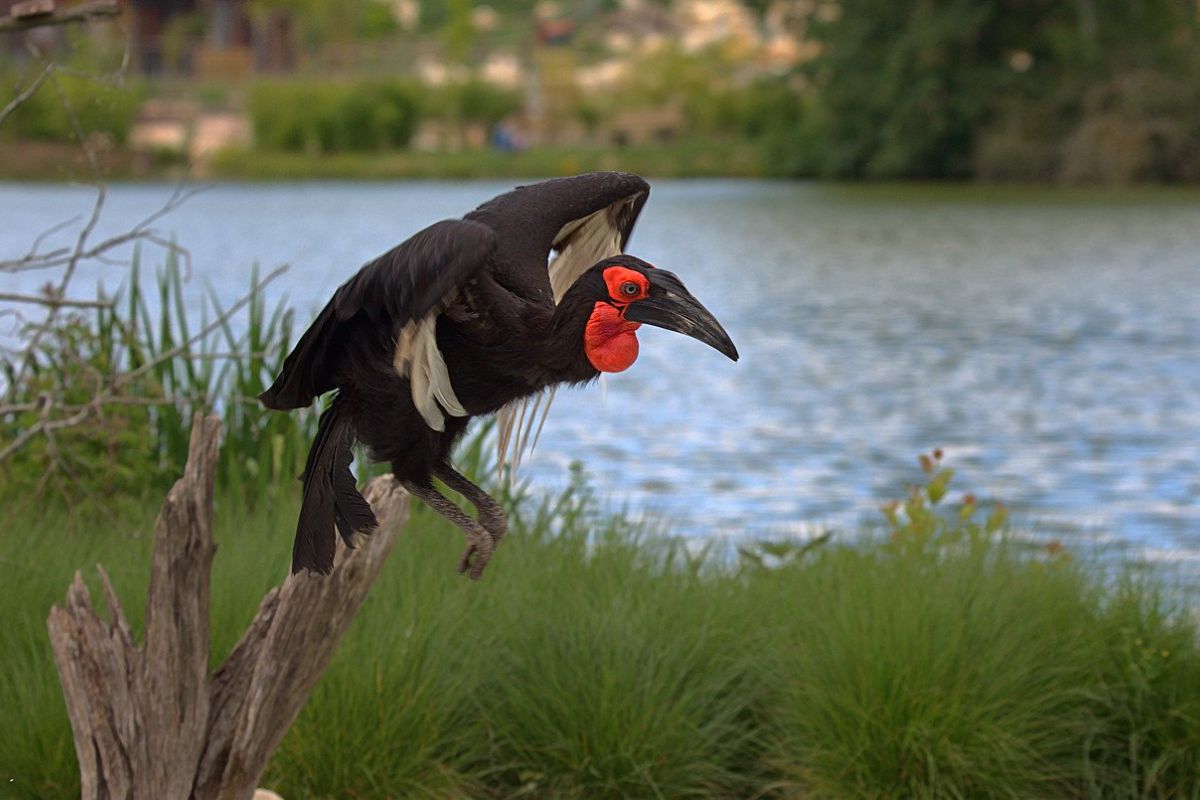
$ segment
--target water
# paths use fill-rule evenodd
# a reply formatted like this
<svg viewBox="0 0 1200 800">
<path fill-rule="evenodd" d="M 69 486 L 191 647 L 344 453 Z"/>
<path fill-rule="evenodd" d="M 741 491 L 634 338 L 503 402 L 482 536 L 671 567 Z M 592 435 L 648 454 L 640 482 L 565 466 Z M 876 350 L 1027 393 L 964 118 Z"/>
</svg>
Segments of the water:
<svg viewBox="0 0 1200 800">
<path fill-rule="evenodd" d="M 1200 208 L 1197 196 L 1170 192 L 1101 200 L 1034 192 L 984 195 L 968 190 L 852 190 L 790 184 L 658 181 L 631 243 L 631 252 L 678 273 L 726 326 L 743 354 L 737 365 L 691 339 L 643 327 L 640 363 L 596 388 L 561 392 L 527 473 L 544 489 L 562 486 L 572 460 L 582 460 L 604 495 L 663 517 L 681 534 L 714 537 L 809 535 L 825 529 L 849 530 L 878 517 L 877 506 L 921 479 L 914 456 L 939 445 L 958 472 L 955 487 L 1008 503 L 1019 526 L 1037 536 L 1116 547 L 1151 560 L 1168 559 L 1200 569 Z M 193 198 L 158 226 L 191 250 L 197 280 L 210 282 L 226 301 L 245 292 L 251 263 L 293 265 L 279 286 L 299 309 L 315 311 L 356 267 L 437 218 L 460 215 L 513 182 L 221 185 Z M 0 254 L 24 253 L 36 230 L 89 209 L 92 193 L 84 187 L 0 185 Z M 158 207 L 170 186 L 116 186 L 99 232 L 120 230 Z M 92 265 L 77 286 L 119 280 L 120 267 Z M 5 286 L 32 289 L 39 279 L 5 277 Z"/>
</svg>

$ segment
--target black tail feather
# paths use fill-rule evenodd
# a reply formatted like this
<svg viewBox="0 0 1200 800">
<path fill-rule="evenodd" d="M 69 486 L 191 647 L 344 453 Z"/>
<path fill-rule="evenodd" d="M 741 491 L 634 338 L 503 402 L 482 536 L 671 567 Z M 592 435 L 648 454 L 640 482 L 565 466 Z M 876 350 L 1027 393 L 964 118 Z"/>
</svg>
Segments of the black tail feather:
<svg viewBox="0 0 1200 800">
<path fill-rule="evenodd" d="M 258 397 L 267 409 L 286 410 L 308 406 L 319 395 L 334 388 L 332 372 L 329 367 L 337 326 L 337 320 L 331 301 L 322 311 L 306 331 L 286 358 L 280 373 L 272 385 Z"/>
<path fill-rule="evenodd" d="M 292 572 L 297 573 L 306 569 L 324 575 L 332 570 L 335 548 L 335 527 L 348 547 L 353 547 L 353 533 L 369 532 L 377 526 L 377 521 L 369 505 L 358 491 L 350 467 L 352 460 L 353 427 L 336 397 L 333 404 L 321 417 L 317 435 L 310 450 L 303 476 L 303 498 L 293 550 Z"/>
</svg>

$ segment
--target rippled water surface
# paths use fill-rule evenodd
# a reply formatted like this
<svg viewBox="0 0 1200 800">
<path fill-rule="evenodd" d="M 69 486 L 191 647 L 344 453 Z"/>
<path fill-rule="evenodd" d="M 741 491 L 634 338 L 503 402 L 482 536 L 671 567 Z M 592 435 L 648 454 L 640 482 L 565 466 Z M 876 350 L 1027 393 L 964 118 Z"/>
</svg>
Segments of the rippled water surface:
<svg viewBox="0 0 1200 800">
<path fill-rule="evenodd" d="M 879 500 L 900 496 L 919 478 L 914 455 L 940 445 L 959 472 L 956 486 L 1008 502 L 1019 524 L 1039 535 L 1127 546 L 1150 559 L 1200 560 L 1200 205 L 1195 195 L 1153 194 L 1130 198 L 1067 198 L 1051 193 L 981 195 L 970 190 L 856 190 L 753 182 L 658 182 L 631 243 L 630 251 L 678 273 L 725 324 L 743 355 L 737 365 L 693 340 L 643 327 L 641 360 L 631 369 L 587 390 L 560 392 L 528 473 L 544 488 L 563 484 L 571 461 L 582 460 L 605 495 L 670 518 L 675 531 L 698 536 L 767 536 L 853 529 L 874 517 Z M 220 185 L 194 198 L 160 224 L 193 253 L 196 276 L 230 300 L 245 290 L 251 263 L 293 265 L 278 287 L 304 312 L 315 311 L 356 267 L 432 221 L 464 212 L 512 183 L 452 183 Z M 24 252 L 37 230 L 90 208 L 91 192 L 83 187 L 0 185 L 0 254 Z M 115 231 L 151 212 L 170 192 L 170 186 L 117 186 L 100 228 Z M 117 273 L 115 267 L 91 267 L 80 287 Z"/>
</svg>

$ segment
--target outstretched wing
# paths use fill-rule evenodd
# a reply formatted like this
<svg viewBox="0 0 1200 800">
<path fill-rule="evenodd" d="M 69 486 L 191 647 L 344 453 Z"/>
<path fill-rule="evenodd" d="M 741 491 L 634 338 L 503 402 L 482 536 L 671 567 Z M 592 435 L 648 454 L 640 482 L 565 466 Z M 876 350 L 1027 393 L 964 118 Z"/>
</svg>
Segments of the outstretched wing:
<svg viewBox="0 0 1200 800">
<path fill-rule="evenodd" d="M 469 214 L 467 218 L 480 219 L 502 231 L 500 249 L 511 248 L 501 260 L 511 265 L 508 281 L 524 288 L 528 294 L 549 292 L 556 305 L 569 288 L 589 268 L 603 259 L 623 252 L 651 187 L 637 175 L 609 172 L 556 179 L 514 190 L 498 197 Z M 553 390 L 515 401 L 498 410 L 497 471 L 510 465 L 509 476 L 513 478 L 523 456 L 534 448 L 553 400 Z"/>
<path fill-rule="evenodd" d="M 361 268 L 353 277 L 340 287 L 288 356 L 277 381 L 259 397 L 266 407 L 282 410 L 306 406 L 317 396 L 335 388 L 334 362 L 343 328 L 359 315 L 365 315 L 373 325 L 390 330 L 393 339 L 414 322 L 427 317 L 442 301 L 483 267 L 496 249 L 497 234 L 485 224 L 466 220 L 447 220 L 432 225 Z"/>
<path fill-rule="evenodd" d="M 531 300 L 542 298 L 558 300 L 580 274 L 601 259 L 623 251 L 651 188 L 642 177 L 628 173 L 603 172 L 556 179 L 518 188 L 492 199 L 467 215 L 466 219 L 482 222 L 497 232 L 498 239 L 495 277 L 505 286 Z M 554 258 L 547 269 L 547 260 L 552 254 Z"/>
</svg>

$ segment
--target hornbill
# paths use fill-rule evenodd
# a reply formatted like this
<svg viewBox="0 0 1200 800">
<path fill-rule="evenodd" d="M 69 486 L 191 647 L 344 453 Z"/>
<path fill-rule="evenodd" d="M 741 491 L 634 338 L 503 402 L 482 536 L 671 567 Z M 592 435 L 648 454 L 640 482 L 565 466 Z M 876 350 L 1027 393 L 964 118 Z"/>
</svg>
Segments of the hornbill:
<svg viewBox="0 0 1200 800">
<path fill-rule="evenodd" d="M 354 441 L 365 444 L 373 461 L 389 462 L 395 477 L 407 490 L 464 531 L 468 543 L 457 569 L 478 580 L 508 524 L 499 504 L 450 465 L 451 450 L 473 417 L 499 411 L 511 433 L 513 408 L 562 383 L 579 384 L 630 367 L 638 355 L 637 328 L 644 323 L 688 334 L 737 361 L 737 349 L 723 328 L 674 275 L 622 252 L 650 189 L 642 177 L 622 173 L 595 173 L 519 187 L 488 201 L 460 219 L 437 222 L 366 265 L 339 288 L 289 354 L 277 379 L 259 398 L 267 408 L 285 410 L 308 406 L 319 394 L 338 390 L 322 417 L 303 472 L 303 500 L 294 543 L 292 572 L 332 570 L 336 529 L 350 547 L 355 531 L 368 532 L 377 524 L 370 507 L 357 490 L 350 468 Z M 433 477 L 468 499 L 478 511 L 474 519 L 434 488 Z"/>
</svg>

